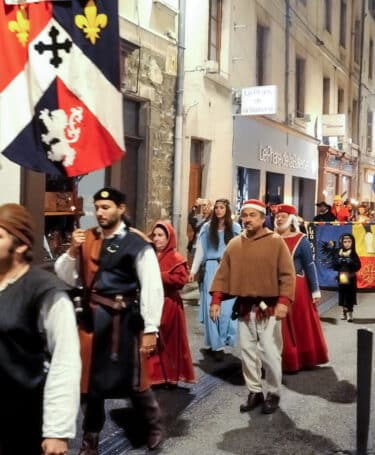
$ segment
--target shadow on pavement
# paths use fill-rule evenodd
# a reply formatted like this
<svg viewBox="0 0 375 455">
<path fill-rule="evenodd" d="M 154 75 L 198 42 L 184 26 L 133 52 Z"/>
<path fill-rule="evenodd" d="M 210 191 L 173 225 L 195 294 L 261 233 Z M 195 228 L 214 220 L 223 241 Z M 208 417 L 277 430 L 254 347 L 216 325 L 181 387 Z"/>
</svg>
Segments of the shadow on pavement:
<svg viewBox="0 0 375 455">
<path fill-rule="evenodd" d="M 361 324 L 359 325 L 368 324 L 375 324 L 375 319 L 373 318 L 356 318 L 354 313 L 353 322 L 355 324 Z"/>
<path fill-rule="evenodd" d="M 212 354 L 209 350 L 205 349 L 200 349 L 200 351 L 203 355 L 203 359 L 199 359 L 199 362 L 195 363 L 201 370 L 208 374 L 212 376 L 220 379 L 233 385 L 243 385 L 245 384 L 242 373 L 241 364 L 241 360 L 237 357 L 231 354 L 226 353 L 221 361 L 217 361 L 213 358 Z"/>
<path fill-rule="evenodd" d="M 292 420 L 280 409 L 270 416 L 262 415 L 259 408 L 250 413 L 250 418 L 249 426 L 229 431 L 223 434 L 223 441 L 217 444 L 218 449 L 232 454 L 241 455 L 247 455 L 251 454 L 262 455 L 288 455 L 295 454 L 322 455 L 336 452 L 339 448 L 329 439 L 313 433 L 307 430 L 297 428 Z"/>
<path fill-rule="evenodd" d="M 283 384 L 289 389 L 301 394 L 318 396 L 331 402 L 340 403 L 352 403 L 356 401 L 356 386 L 345 380 L 338 380 L 335 372 L 332 367 L 326 366 L 328 367 L 318 367 L 314 369 L 306 371 L 302 371 L 296 374 L 290 375 L 283 375 Z"/>
<path fill-rule="evenodd" d="M 320 316 L 320 318 L 321 322 L 325 322 L 332 325 L 337 325 L 339 324 L 339 320 L 337 318 L 331 317 L 324 317 Z"/>
<path fill-rule="evenodd" d="M 178 417 L 194 399 L 194 395 L 190 388 L 178 387 L 172 389 L 165 389 L 159 388 L 155 389 L 155 393 L 163 414 L 163 419 L 167 433 L 166 437 L 184 436 L 188 434 L 188 422 Z M 129 440 L 133 448 L 139 448 L 145 444 L 144 427 L 144 423 L 132 407 L 128 408 L 120 408 L 112 409 L 109 413 L 110 417 L 115 424 L 124 431 L 123 436 Z"/>
</svg>

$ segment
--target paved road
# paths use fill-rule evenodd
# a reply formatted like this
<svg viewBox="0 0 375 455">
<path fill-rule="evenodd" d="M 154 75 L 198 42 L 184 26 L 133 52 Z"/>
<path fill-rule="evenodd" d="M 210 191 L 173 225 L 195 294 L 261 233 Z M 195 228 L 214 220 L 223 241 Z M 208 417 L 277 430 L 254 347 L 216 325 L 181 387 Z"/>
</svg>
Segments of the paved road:
<svg viewBox="0 0 375 455">
<path fill-rule="evenodd" d="M 329 348 L 330 363 L 312 370 L 284 376 L 281 407 L 274 415 L 265 416 L 257 409 L 248 414 L 240 414 L 238 408 L 247 395 L 241 375 L 238 349 L 228 349 L 223 362 L 216 362 L 204 355 L 200 349 L 202 342 L 202 327 L 197 321 L 198 306 L 189 304 L 185 305 L 189 331 L 190 341 L 198 379 L 197 385 L 173 390 L 156 390 L 167 422 L 168 437 L 160 454 L 167 455 L 188 455 L 196 453 L 204 455 L 229 454 L 242 455 L 293 455 L 354 454 L 356 443 L 356 351 L 357 329 L 362 328 L 372 329 L 375 324 L 375 300 L 373 294 L 360 294 L 353 324 L 340 320 L 341 311 L 335 304 L 335 293 L 325 293 L 322 322 Z M 109 400 L 107 404 L 108 417 L 100 447 L 100 454 L 131 454 L 138 455 L 148 453 L 137 438 L 137 427 L 132 410 L 126 401 Z M 76 454 L 80 438 L 74 441 L 70 454 Z M 373 453 L 374 440 L 371 432 L 369 440 L 369 453 Z M 372 417 L 371 428 L 375 424 Z"/>
</svg>

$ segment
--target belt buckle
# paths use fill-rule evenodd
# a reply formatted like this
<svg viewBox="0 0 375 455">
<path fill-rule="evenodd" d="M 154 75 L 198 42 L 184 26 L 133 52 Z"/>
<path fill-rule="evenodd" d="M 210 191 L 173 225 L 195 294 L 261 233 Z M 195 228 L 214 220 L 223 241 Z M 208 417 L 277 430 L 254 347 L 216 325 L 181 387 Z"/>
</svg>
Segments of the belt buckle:
<svg viewBox="0 0 375 455">
<path fill-rule="evenodd" d="M 115 298 L 116 303 L 122 308 L 125 309 L 127 308 L 127 304 L 122 295 L 116 295 Z"/>
</svg>

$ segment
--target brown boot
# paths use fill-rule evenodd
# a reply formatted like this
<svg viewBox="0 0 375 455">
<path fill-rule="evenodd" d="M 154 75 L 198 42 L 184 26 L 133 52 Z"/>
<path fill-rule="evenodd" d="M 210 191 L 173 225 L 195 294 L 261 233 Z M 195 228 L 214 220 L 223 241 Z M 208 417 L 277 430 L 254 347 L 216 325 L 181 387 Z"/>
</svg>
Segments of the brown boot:
<svg viewBox="0 0 375 455">
<path fill-rule="evenodd" d="M 133 405 L 144 419 L 147 427 L 147 445 L 150 450 L 158 449 L 164 438 L 164 427 L 162 422 L 161 411 L 153 391 L 150 389 L 143 392 L 135 392 L 132 396 Z"/>
<path fill-rule="evenodd" d="M 88 432 L 83 434 L 82 445 L 79 452 L 78 451 L 78 455 L 98 455 L 99 453 L 98 449 L 99 437 L 99 433 L 90 433 Z"/>
</svg>

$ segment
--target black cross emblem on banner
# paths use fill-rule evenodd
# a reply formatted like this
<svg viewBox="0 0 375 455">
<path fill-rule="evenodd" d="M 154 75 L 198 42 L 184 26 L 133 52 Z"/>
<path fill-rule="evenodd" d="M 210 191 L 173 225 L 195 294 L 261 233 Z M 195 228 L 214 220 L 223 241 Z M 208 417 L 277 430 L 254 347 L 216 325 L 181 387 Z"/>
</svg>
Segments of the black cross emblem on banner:
<svg viewBox="0 0 375 455">
<path fill-rule="evenodd" d="M 56 68 L 62 63 L 62 58 L 59 57 L 59 50 L 65 50 L 68 54 L 72 46 L 72 41 L 68 39 L 65 40 L 65 42 L 57 42 L 57 38 L 60 32 L 52 25 L 49 35 L 51 38 L 52 44 L 46 44 L 40 41 L 34 46 L 36 50 L 39 54 L 43 54 L 44 51 L 52 51 L 52 57 L 49 62 Z"/>
</svg>

